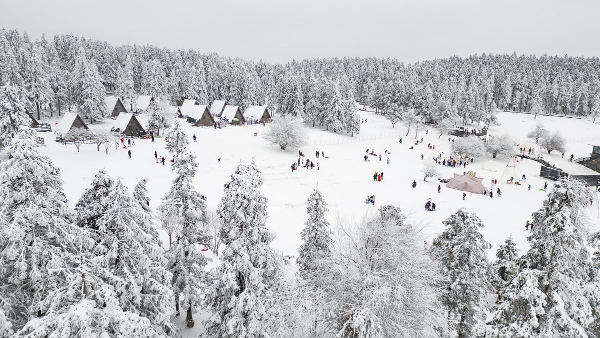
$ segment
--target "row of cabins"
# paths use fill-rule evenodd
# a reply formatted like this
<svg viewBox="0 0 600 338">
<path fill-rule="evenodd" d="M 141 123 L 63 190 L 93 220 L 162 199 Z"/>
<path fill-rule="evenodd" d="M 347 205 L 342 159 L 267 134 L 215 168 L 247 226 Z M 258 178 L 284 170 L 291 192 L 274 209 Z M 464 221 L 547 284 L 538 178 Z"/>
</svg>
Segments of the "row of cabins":
<svg viewBox="0 0 600 338">
<path fill-rule="evenodd" d="M 242 113 L 239 106 L 226 105 L 226 101 L 220 100 L 214 100 L 210 108 L 205 105 L 200 105 L 196 100 L 190 99 L 185 99 L 180 108 L 180 112 L 182 116 L 187 118 L 189 122 L 196 126 L 213 126 L 216 122 L 215 116 L 220 121 L 225 121 L 229 123 L 245 124 L 246 123 L 267 123 L 271 121 L 271 116 L 266 106 L 250 106 Z"/>
<path fill-rule="evenodd" d="M 271 121 L 271 116 L 266 106 L 250 106 L 243 114 L 238 106 L 226 105 L 226 102 L 221 100 L 215 100 L 209 109 L 207 106 L 198 104 L 196 100 L 185 100 L 180 108 L 181 114 L 189 120 L 194 126 L 212 126 L 216 124 L 215 116 L 221 121 L 225 120 L 230 123 L 236 122 L 240 124 L 248 123 L 267 123 Z M 111 117 L 116 118 L 111 130 L 127 136 L 139 136 L 145 134 L 145 130 L 136 117 L 134 113 L 128 113 L 126 108 L 118 97 L 113 96 L 109 96 L 104 99 Z M 76 113 L 66 113 L 61 120 L 55 130 L 55 134 L 60 138 L 64 137 L 72 128 L 89 129 L 81 117 Z M 154 99 L 150 96 L 139 96 L 136 105 L 136 111 L 144 111 Z M 32 127 L 39 125 L 31 114 L 32 123 Z"/>
</svg>

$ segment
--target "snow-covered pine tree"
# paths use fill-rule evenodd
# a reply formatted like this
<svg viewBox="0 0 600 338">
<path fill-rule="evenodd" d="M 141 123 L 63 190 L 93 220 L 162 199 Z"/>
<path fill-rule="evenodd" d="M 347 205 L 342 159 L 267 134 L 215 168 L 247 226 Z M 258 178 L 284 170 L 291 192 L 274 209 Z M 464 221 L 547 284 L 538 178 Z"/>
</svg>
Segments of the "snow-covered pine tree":
<svg viewBox="0 0 600 338">
<path fill-rule="evenodd" d="M 160 106 L 156 100 L 150 103 L 147 109 L 149 116 L 147 124 L 147 128 L 150 130 L 155 130 L 157 136 L 160 136 L 160 130 L 166 128 L 170 127 L 171 123 L 170 119 L 164 107 Z"/>
<path fill-rule="evenodd" d="M 96 243 L 91 253 L 99 267 L 103 267 L 96 274 L 114 288 L 120 307 L 125 311 L 131 312 L 150 319 L 154 330 L 168 334 L 173 332 L 174 328 L 170 317 L 173 313 L 171 284 L 172 274 L 166 269 L 167 261 L 163 256 L 163 250 L 160 245 L 157 232 L 150 224 L 150 215 L 142 210 L 119 179 L 109 186 L 106 200 L 110 201 L 107 208 L 96 221 L 96 227 L 91 230 L 92 239 Z"/>
<path fill-rule="evenodd" d="M 504 244 L 500 245 L 496 252 L 496 260 L 492 265 L 492 283 L 500 290 L 506 283 L 511 281 L 513 277 L 519 272 L 518 262 L 519 256 L 517 247 L 511 235 L 505 240 Z"/>
<path fill-rule="evenodd" d="M 590 195 L 583 193 L 588 189 L 581 181 L 570 179 L 557 183 L 544 202 L 544 206 L 533 214 L 534 233 L 528 238 L 530 249 L 522 258 L 522 268 L 501 293 L 503 299 L 494 315 L 495 334 L 499 337 L 587 337 L 591 336 L 594 323 L 598 323 L 600 313 L 591 304 L 597 305 L 600 294 L 597 289 L 590 294 L 587 288 L 590 276 L 589 272 L 592 267 L 591 256 L 587 246 L 588 229 L 589 225 L 585 211 L 590 201 Z"/>
<path fill-rule="evenodd" d="M 26 86 L 32 102 L 34 104 L 37 111 L 37 120 L 41 118 L 40 110 L 52 101 L 54 92 L 50 86 L 50 78 L 48 72 L 48 65 L 45 60 L 46 58 L 43 49 L 36 45 L 34 48 L 32 58 L 31 72 L 27 77 L 28 80 Z"/>
<path fill-rule="evenodd" d="M 326 202 L 323 195 L 319 190 L 315 189 L 307 201 L 307 212 L 309 216 L 308 220 L 305 222 L 305 226 L 300 235 L 303 242 L 298 249 L 299 253 L 297 261 L 301 278 L 310 279 L 311 275 L 316 272 L 317 268 L 316 262 L 331 255 L 331 245 L 333 241 L 331 237 L 332 232 L 329 226 L 329 222 L 325 219 L 325 214 L 328 210 Z"/>
<path fill-rule="evenodd" d="M 484 142 L 479 138 L 475 136 L 464 137 L 458 138 L 452 143 L 451 148 L 452 152 L 457 154 L 466 156 L 470 158 L 475 158 L 480 157 L 485 155 L 486 150 Z"/>
<path fill-rule="evenodd" d="M 275 305 L 273 299 L 273 293 L 279 281 L 280 267 L 279 258 L 269 246 L 275 236 L 266 228 L 267 210 L 267 199 L 260 194 L 260 187 L 264 182 L 263 176 L 253 161 L 248 165 L 240 164 L 231 176 L 231 181 L 225 185 L 225 195 L 218 207 L 218 213 L 223 223 L 221 234 L 221 240 L 226 247 L 219 256 L 221 263 L 213 272 L 214 280 L 206 292 L 205 304 L 212 309 L 215 318 L 206 323 L 208 337 L 263 337 L 271 335 L 269 322 L 281 314 Z"/>
<path fill-rule="evenodd" d="M 208 245 L 209 239 L 206 233 L 207 221 L 205 197 L 196 191 L 193 186 L 192 178 L 195 174 L 198 166 L 193 153 L 184 150 L 174 163 L 173 169 L 178 173 L 170 189 L 165 195 L 159 209 L 161 216 L 171 218 L 167 220 L 163 220 L 163 224 L 167 222 L 177 223 L 179 229 L 175 240 L 167 254 L 169 271 L 173 274 L 172 286 L 175 296 L 176 315 L 180 313 L 180 305 L 185 309 L 188 328 L 194 326 L 193 309 L 197 307 L 201 301 L 202 291 L 205 284 L 205 274 L 203 270 L 207 262 L 201 251 L 203 245 Z"/>
<path fill-rule="evenodd" d="M 330 129 L 336 132 L 344 130 L 344 125 L 347 118 L 346 113 L 346 108 L 338 85 L 336 82 L 334 89 L 334 93 L 333 98 L 328 107 L 328 112 L 325 123 L 328 130 Z"/>
<path fill-rule="evenodd" d="M 176 120 L 173 128 L 167 133 L 166 138 L 168 138 L 168 142 L 166 143 L 165 147 L 169 152 L 174 153 L 178 156 L 185 150 L 188 148 L 189 142 L 185 133 L 182 129 L 180 123 Z"/>
<path fill-rule="evenodd" d="M 0 32 L 0 85 L 10 84 L 21 88 L 23 85 L 23 78 L 20 73 L 19 69 L 19 65 L 15 54 L 11 45 L 7 39 L 3 28 Z"/>
<path fill-rule="evenodd" d="M 0 162 L 0 307 L 15 329 L 21 328 L 29 318 L 28 314 L 32 316 L 44 315 L 37 306 L 42 300 L 65 279 L 64 268 L 68 259 L 64 248 L 69 246 L 75 231 L 67 200 L 64 194 L 59 169 L 54 166 L 50 159 L 38 153 L 30 131 L 24 130 L 15 136 L 6 149 L 8 159 Z"/>
<path fill-rule="evenodd" d="M 151 212 L 149 205 L 150 198 L 148 196 L 148 192 L 146 186 L 148 180 L 149 179 L 145 178 L 138 182 L 134 188 L 133 194 L 133 198 L 137 201 L 142 209 L 147 212 Z"/>
<path fill-rule="evenodd" d="M 103 216 L 111 204 L 116 202 L 108 199 L 108 196 L 114 183 L 114 180 L 108 176 L 104 170 L 100 170 L 95 176 L 91 184 L 91 187 L 84 190 L 75 206 L 76 221 L 77 225 L 95 230 L 97 230 L 99 226 L 97 223 L 99 218 Z"/>
<path fill-rule="evenodd" d="M 113 287 L 97 276 L 91 267 L 95 266 L 92 259 L 80 259 L 84 261 L 69 274 L 69 280 L 62 284 L 41 301 L 38 307 L 42 309 L 45 315 L 41 317 L 34 317 L 17 333 L 17 337 L 57 337 L 65 334 L 78 337 L 105 337 L 109 338 L 126 337 L 148 337 L 157 338 L 166 336 L 164 330 L 157 330 L 152 324 L 152 319 L 146 318 L 132 312 L 123 310 Z"/>
<path fill-rule="evenodd" d="M 344 122 L 345 126 L 345 131 L 351 134 L 351 137 L 353 137 L 355 133 L 360 133 L 361 123 L 360 117 L 356 111 L 356 105 L 354 100 L 350 99 L 343 101 L 343 106 L 346 113 L 345 115 L 346 117 Z"/>
<path fill-rule="evenodd" d="M 166 93 L 166 88 L 167 80 L 163 65 L 158 59 L 156 59 L 143 63 L 141 82 L 141 92 L 145 95 L 150 95 L 156 99 L 160 100 L 163 99 Z"/>
<path fill-rule="evenodd" d="M 484 239 L 479 229 L 483 227 L 481 220 L 474 214 L 460 209 L 442 223 L 447 227 L 432 243 L 431 252 L 434 258 L 441 263 L 443 273 L 447 276 L 446 290 L 441 300 L 447 308 L 448 314 L 449 327 L 460 337 L 472 337 L 476 330 L 483 323 L 487 306 L 485 297 L 492 290 L 488 274 L 488 263 L 486 250 L 492 247 Z"/>
<path fill-rule="evenodd" d="M 86 67 L 83 74 L 79 110 L 82 114 L 90 119 L 90 123 L 93 123 L 94 121 L 106 116 L 108 113 L 105 102 L 105 90 L 100 77 L 95 63 L 91 62 L 87 62 Z"/>
<path fill-rule="evenodd" d="M 28 126 L 30 121 L 27 115 L 24 103 L 22 102 L 19 88 L 6 84 L 0 88 L 0 148 L 7 146 L 11 140 L 18 132 L 20 128 Z"/>
<path fill-rule="evenodd" d="M 117 76 L 117 81 L 116 85 L 115 94 L 123 100 L 123 103 L 127 109 L 128 107 L 130 112 L 133 112 L 133 105 L 137 99 L 136 94 L 134 89 L 133 68 L 133 64 L 130 56 L 128 54 L 123 69 L 118 69 Z"/>
</svg>

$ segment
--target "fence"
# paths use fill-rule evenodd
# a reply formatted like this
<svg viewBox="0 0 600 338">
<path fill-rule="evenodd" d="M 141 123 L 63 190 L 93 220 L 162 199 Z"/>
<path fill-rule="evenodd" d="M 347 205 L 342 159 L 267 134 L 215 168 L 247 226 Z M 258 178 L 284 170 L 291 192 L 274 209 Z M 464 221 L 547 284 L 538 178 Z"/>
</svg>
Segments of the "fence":
<svg viewBox="0 0 600 338">
<path fill-rule="evenodd" d="M 406 133 L 398 131 L 399 132 L 391 132 L 387 133 L 375 134 L 363 135 L 359 134 L 353 137 L 348 136 L 346 137 L 341 137 L 334 139 L 328 139 L 310 140 L 307 145 L 312 146 L 324 146 L 331 145 L 348 144 L 366 141 L 370 141 L 395 137 L 404 137 Z"/>
</svg>

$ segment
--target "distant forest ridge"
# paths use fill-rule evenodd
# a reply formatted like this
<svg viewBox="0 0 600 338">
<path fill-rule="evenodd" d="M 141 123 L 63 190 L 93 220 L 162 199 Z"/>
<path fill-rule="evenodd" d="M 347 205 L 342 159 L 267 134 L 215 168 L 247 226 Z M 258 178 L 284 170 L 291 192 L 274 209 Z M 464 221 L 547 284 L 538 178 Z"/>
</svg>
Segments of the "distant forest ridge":
<svg viewBox="0 0 600 338">
<path fill-rule="evenodd" d="M 324 122 L 319 114 L 339 89 L 344 100 L 352 100 L 384 112 L 413 110 L 425 120 L 432 121 L 436 119 L 430 112 L 441 108 L 465 121 L 482 122 L 489 118 L 489 111 L 498 109 L 511 111 L 584 116 L 597 116 L 600 112 L 600 62 L 599 58 L 481 54 L 465 58 L 452 57 L 405 64 L 393 58 L 339 58 L 313 59 L 280 64 L 248 61 L 192 50 L 171 50 L 150 45 L 135 45 L 112 46 L 106 42 L 84 38 L 72 34 L 55 36 L 51 41 L 45 38 L 33 41 L 19 31 L 1 29 L 0 34 L 0 84 L 10 83 L 29 90 L 32 104 L 53 111 L 60 106 L 76 107 L 81 99 L 77 91 L 78 59 L 84 58 L 96 65 L 99 78 L 105 88 L 128 101 L 132 101 L 135 94 L 150 95 L 175 105 L 183 98 L 191 98 L 208 105 L 214 100 L 224 100 L 243 109 L 251 105 L 267 105 L 276 112 L 302 116 L 309 120 Z M 124 88 L 123 81 L 133 81 L 133 93 Z M 34 93 L 36 86 L 47 88 L 44 94 Z M 131 79 L 126 75 L 129 67 Z"/>
</svg>

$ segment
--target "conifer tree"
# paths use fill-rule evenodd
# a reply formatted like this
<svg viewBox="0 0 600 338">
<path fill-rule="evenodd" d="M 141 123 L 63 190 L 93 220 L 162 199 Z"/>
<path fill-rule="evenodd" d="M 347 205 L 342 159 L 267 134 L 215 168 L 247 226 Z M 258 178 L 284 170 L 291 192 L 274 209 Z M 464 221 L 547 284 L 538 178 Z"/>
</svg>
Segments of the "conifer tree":
<svg viewBox="0 0 600 338">
<path fill-rule="evenodd" d="M 91 187 L 84 190 L 75 206 L 76 218 L 76 223 L 81 227 L 86 227 L 96 231 L 99 226 L 97 223 L 99 218 L 102 217 L 112 203 L 116 201 L 109 201 L 108 196 L 114 183 L 114 180 L 108 176 L 104 170 L 100 170 L 95 176 L 91 184 Z"/>
<path fill-rule="evenodd" d="M 138 202 L 140 206 L 144 211 L 149 212 L 151 211 L 149 204 L 150 198 L 148 197 L 148 193 L 146 187 L 148 180 L 146 177 L 138 182 L 134 188 L 133 196 L 136 201 L 138 201 Z"/>
<path fill-rule="evenodd" d="M 274 236 L 266 227 L 267 212 L 266 211 L 267 200 L 259 191 L 264 179 L 253 160 L 250 165 L 240 164 L 225 187 L 225 194 L 218 208 L 218 214 L 223 223 L 221 234 L 221 240 L 226 247 L 219 256 L 221 263 L 213 273 L 214 279 L 207 291 L 205 301 L 215 314 L 216 319 L 207 322 L 207 337 L 264 337 L 270 335 L 268 321 L 277 316 L 273 302 L 273 293 L 279 281 L 279 262 L 270 246 Z"/>
<path fill-rule="evenodd" d="M 0 148 L 7 146 L 12 138 L 16 135 L 21 128 L 29 125 L 29 119 L 26 113 L 26 109 L 19 93 L 19 88 L 6 84 L 0 88 Z"/>
<path fill-rule="evenodd" d="M 91 123 L 107 115 L 107 110 L 105 102 L 105 90 L 99 75 L 96 65 L 92 62 L 88 62 L 86 65 L 81 82 L 81 95 L 79 109 L 83 115 L 89 118 Z"/>
<path fill-rule="evenodd" d="M 150 95 L 156 99 L 163 99 L 166 93 L 166 88 L 167 80 L 163 65 L 159 60 L 155 59 L 154 60 L 148 61 L 143 64 L 142 71 L 142 75 L 141 92 L 145 95 Z"/>
<path fill-rule="evenodd" d="M 303 242 L 299 249 L 299 255 L 297 262 L 299 267 L 300 275 L 304 278 L 310 278 L 310 275 L 316 271 L 317 267 L 317 261 L 331 255 L 331 250 L 330 246 L 333 241 L 331 237 L 331 231 L 329 227 L 329 223 L 325 218 L 325 214 L 328 210 L 326 202 L 323 195 L 319 190 L 315 189 L 307 201 L 307 212 L 310 218 L 305 222 L 305 226 L 300 235 Z"/>
<path fill-rule="evenodd" d="M 155 130 L 157 136 L 160 136 L 160 130 L 166 128 L 170 127 L 170 120 L 167 116 L 167 114 L 164 108 L 160 106 L 158 102 L 152 101 L 148 107 L 147 112 L 149 115 L 147 126 L 149 130 Z"/>
<path fill-rule="evenodd" d="M 506 239 L 504 244 L 500 245 L 496 252 L 496 260 L 492 265 L 492 283 L 499 289 L 503 287 L 505 283 L 509 282 L 518 272 L 519 268 L 517 263 L 519 257 L 516 245 L 511 235 Z"/>
<path fill-rule="evenodd" d="M 491 286 L 488 276 L 488 263 L 486 249 L 491 248 L 478 230 L 484 226 L 476 215 L 461 209 L 452 215 L 442 223 L 447 227 L 433 242 L 431 250 L 433 256 L 441 263 L 443 272 L 447 277 L 447 290 L 443 296 L 442 301 L 447 308 L 448 314 L 449 327 L 455 331 L 459 337 L 471 337 L 485 318 L 486 303 L 485 298 L 487 293 L 491 291 Z"/>
<path fill-rule="evenodd" d="M 568 337 L 584 337 L 592 335 L 593 324 L 598 322 L 600 313 L 591 305 L 597 305 L 600 293 L 587 288 L 590 282 L 591 256 L 587 246 L 588 228 L 585 211 L 589 203 L 589 195 L 585 195 L 586 187 L 582 182 L 568 178 L 557 184 L 549 194 L 542 208 L 533 214 L 534 233 L 528 238 L 530 249 L 523 257 L 520 271 L 503 290 L 503 299 L 494 315 L 494 325 L 497 330 L 496 335 L 500 337 L 533 337 L 537 336 Z"/>
<path fill-rule="evenodd" d="M 134 88 L 133 69 L 133 64 L 130 56 L 128 54 L 123 69 L 118 68 L 117 75 L 117 81 L 116 85 L 115 94 L 122 99 L 125 106 L 131 112 L 134 110 L 133 105 L 137 99 Z"/>
<path fill-rule="evenodd" d="M 188 147 L 189 143 L 187 136 L 181 127 L 179 121 L 175 121 L 173 129 L 167 133 L 166 138 L 168 138 L 168 142 L 166 143 L 165 147 L 169 152 L 174 153 L 178 156 Z"/>
<path fill-rule="evenodd" d="M 195 154 L 185 150 L 176 160 L 172 168 L 178 173 L 170 189 L 163 198 L 163 202 L 159 208 L 162 216 L 170 218 L 169 222 L 177 223 L 179 228 L 175 241 L 167 254 L 169 271 L 173 274 L 172 284 L 175 295 L 176 314 L 179 315 L 180 304 L 186 311 L 186 318 L 188 327 L 194 327 L 193 310 L 200 302 L 205 280 L 203 269 L 208 261 L 201 253 L 201 245 L 207 245 L 209 240 L 206 233 L 207 221 L 205 197 L 197 192 L 193 187 L 192 178 L 196 172 L 198 164 L 195 159 Z"/>
<path fill-rule="evenodd" d="M 65 279 L 64 268 L 68 259 L 64 248 L 69 246 L 75 230 L 71 222 L 72 217 L 63 189 L 59 171 L 48 158 L 39 154 L 29 131 L 21 131 L 12 141 L 6 149 L 8 159 L 0 162 L 0 308 L 4 310 L 4 316 L 11 321 L 15 329 L 19 329 L 28 319 L 28 315 L 35 316 L 42 315 L 38 303 L 42 300 Z"/>
<path fill-rule="evenodd" d="M 32 101 L 36 107 L 38 120 L 41 118 L 40 113 L 42 107 L 50 103 L 53 97 L 53 92 L 50 83 L 50 78 L 44 50 L 36 45 L 33 50 L 31 72 L 28 77 L 28 81 L 27 88 Z"/>
<path fill-rule="evenodd" d="M 97 257 L 93 259 L 104 269 L 97 272 L 99 277 L 114 288 L 116 297 L 119 301 L 119 306 L 125 311 L 131 312 L 150 319 L 155 330 L 168 333 L 174 330 L 170 317 L 173 312 L 173 307 L 169 305 L 173 296 L 170 286 L 172 275 L 166 268 L 167 261 L 163 256 L 163 252 L 158 239 L 158 234 L 150 223 L 150 215 L 140 208 L 138 202 L 134 200 L 122 182 L 118 180 L 113 183 L 108 190 L 107 200 L 110 201 L 107 208 L 96 221 L 96 229 L 91 229 L 91 236 L 95 244 L 91 251 L 91 255 Z"/>
</svg>

